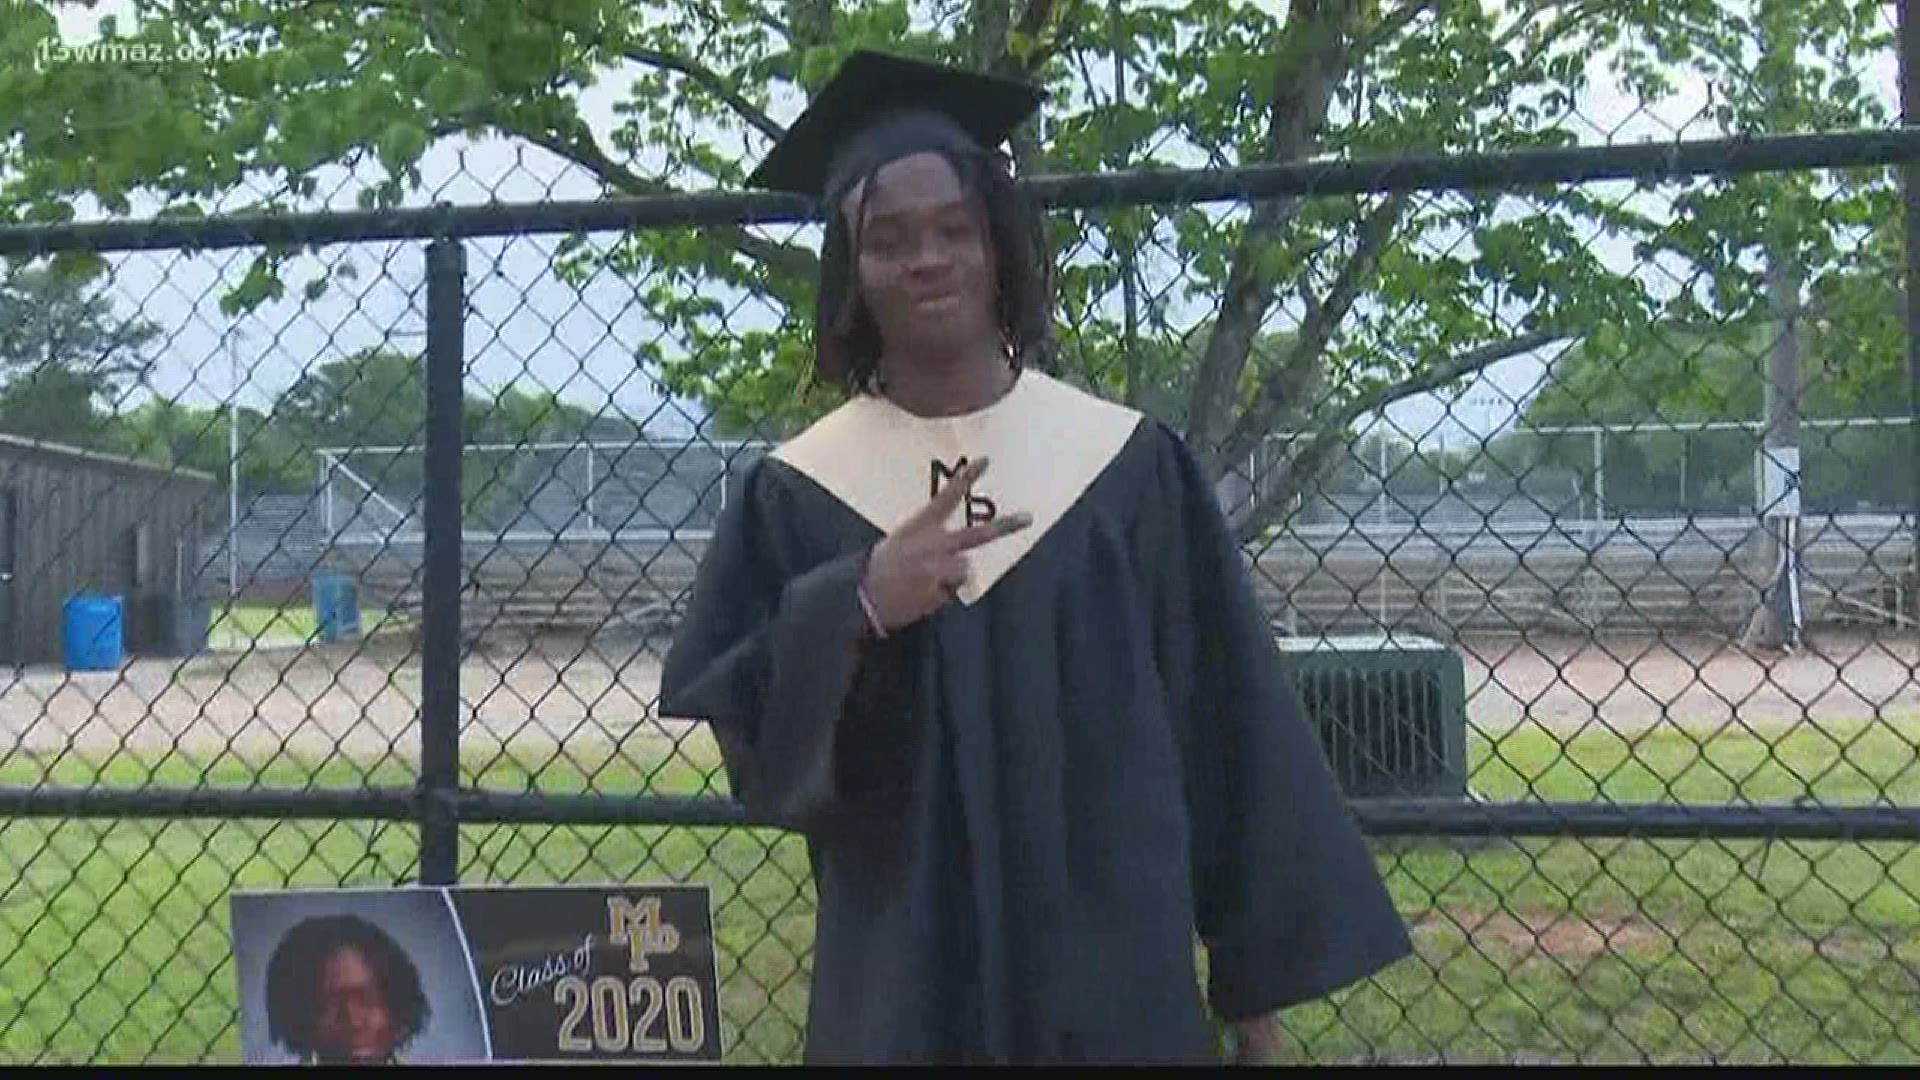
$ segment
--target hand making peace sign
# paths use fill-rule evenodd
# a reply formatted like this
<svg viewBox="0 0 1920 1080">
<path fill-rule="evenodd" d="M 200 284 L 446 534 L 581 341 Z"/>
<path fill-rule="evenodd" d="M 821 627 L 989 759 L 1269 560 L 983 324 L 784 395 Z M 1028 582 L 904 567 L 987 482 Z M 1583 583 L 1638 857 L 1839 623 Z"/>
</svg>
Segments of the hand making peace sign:
<svg viewBox="0 0 1920 1080">
<path fill-rule="evenodd" d="M 869 559 L 866 580 L 868 595 L 887 634 L 923 619 L 950 601 L 969 579 L 969 565 L 963 553 L 1031 526 L 1033 517 L 1026 513 L 1014 513 L 983 523 L 948 531 L 943 522 L 958 508 L 987 467 L 987 458 L 971 462 L 924 506 L 876 546 Z"/>
</svg>

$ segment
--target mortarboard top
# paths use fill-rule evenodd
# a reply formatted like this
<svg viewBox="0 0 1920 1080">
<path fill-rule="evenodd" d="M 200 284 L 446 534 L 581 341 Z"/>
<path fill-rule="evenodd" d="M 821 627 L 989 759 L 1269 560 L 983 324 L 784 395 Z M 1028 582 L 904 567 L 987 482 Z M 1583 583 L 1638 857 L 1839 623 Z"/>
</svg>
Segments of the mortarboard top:
<svg viewBox="0 0 1920 1080">
<path fill-rule="evenodd" d="M 928 150 L 973 150 L 1001 145 L 1039 107 L 1045 93 L 1031 84 L 867 50 L 852 53 L 748 179 L 752 185 L 820 198 L 835 198 L 847 184 L 888 161 Z"/>
</svg>

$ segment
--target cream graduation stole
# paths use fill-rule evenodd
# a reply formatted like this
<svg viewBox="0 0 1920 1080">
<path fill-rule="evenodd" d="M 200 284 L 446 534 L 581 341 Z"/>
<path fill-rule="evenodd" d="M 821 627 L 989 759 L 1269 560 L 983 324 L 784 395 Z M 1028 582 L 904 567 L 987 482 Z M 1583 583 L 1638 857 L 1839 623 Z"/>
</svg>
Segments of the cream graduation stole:
<svg viewBox="0 0 1920 1080">
<path fill-rule="evenodd" d="M 957 595 L 964 604 L 974 604 L 1060 520 L 1124 446 L 1142 418 L 1139 412 L 1104 400 L 1040 372 L 1025 369 L 1007 395 L 983 409 L 956 417 L 931 418 L 914 415 L 878 394 L 859 394 L 775 450 L 773 456 L 808 476 L 882 532 L 890 533 L 970 461 L 986 455 L 990 468 L 946 525 L 951 528 L 988 521 L 1002 514 L 1025 510 L 1034 519 L 1029 528 L 970 550 L 971 580 Z"/>
</svg>

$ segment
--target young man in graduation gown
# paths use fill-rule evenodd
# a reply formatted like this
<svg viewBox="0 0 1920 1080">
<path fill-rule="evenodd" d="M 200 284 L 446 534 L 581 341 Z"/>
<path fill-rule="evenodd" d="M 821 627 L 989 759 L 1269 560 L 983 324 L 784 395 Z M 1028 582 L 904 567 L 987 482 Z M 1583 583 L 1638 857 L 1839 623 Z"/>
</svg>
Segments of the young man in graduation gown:
<svg viewBox="0 0 1920 1080">
<path fill-rule="evenodd" d="M 733 792 L 756 818 L 805 834 L 819 899 L 807 1050 L 809 1062 L 1217 1062 L 1207 1007 L 1236 1025 L 1239 1061 L 1271 1058 L 1274 1011 L 1365 978 L 1409 953 L 1411 944 L 1312 733 L 1282 683 L 1276 648 L 1208 479 L 1169 427 L 1055 380 L 1030 362 L 1047 340 L 1049 285 L 1038 215 L 1020 199 L 995 148 L 1040 102 L 1033 88 L 864 52 L 851 58 L 755 174 L 758 184 L 820 196 L 829 212 L 816 331 L 821 373 L 852 388 L 848 402 L 753 466 L 719 521 L 662 675 L 661 714 L 709 721 L 723 752 Z M 1207 996 L 1198 990 L 1194 933 L 1207 945 Z"/>
</svg>

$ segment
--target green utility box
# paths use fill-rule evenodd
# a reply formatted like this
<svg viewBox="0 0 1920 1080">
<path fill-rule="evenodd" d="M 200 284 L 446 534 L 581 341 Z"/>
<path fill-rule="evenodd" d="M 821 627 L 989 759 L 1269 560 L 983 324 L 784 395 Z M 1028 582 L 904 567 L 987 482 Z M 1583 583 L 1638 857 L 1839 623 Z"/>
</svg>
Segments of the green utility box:
<svg viewBox="0 0 1920 1080">
<path fill-rule="evenodd" d="M 1460 656 L 1444 643 L 1416 635 L 1395 634 L 1390 636 L 1318 637 L 1277 636 L 1283 669 L 1308 719 L 1316 731 L 1342 789 L 1349 799 L 1465 798 L 1467 791 L 1465 738 L 1464 665 Z"/>
</svg>

